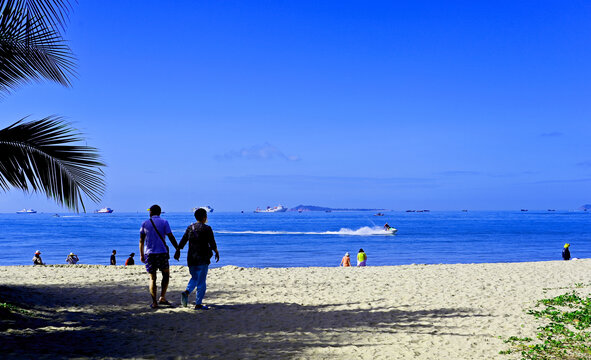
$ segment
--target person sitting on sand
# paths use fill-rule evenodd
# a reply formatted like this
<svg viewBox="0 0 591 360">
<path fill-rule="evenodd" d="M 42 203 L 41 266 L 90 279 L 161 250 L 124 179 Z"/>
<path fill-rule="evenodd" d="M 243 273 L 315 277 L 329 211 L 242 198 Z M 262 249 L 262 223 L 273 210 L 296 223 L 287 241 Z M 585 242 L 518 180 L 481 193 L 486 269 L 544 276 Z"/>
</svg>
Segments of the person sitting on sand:
<svg viewBox="0 0 591 360">
<path fill-rule="evenodd" d="M 562 256 L 563 260 L 570 260 L 570 256 L 571 257 L 569 249 L 570 245 L 569 243 L 566 243 L 562 252 Z"/>
<path fill-rule="evenodd" d="M 341 261 L 340 266 L 345 267 L 350 267 L 351 265 L 350 256 L 351 255 L 347 252 L 344 256 Z"/>
<path fill-rule="evenodd" d="M 65 261 L 69 264 L 76 264 L 79 260 L 78 256 L 71 252 L 67 257 Z"/>
<path fill-rule="evenodd" d="M 187 257 L 187 262 L 191 276 L 185 291 L 181 293 L 181 302 L 182 306 L 186 307 L 188 302 L 188 297 L 194 289 L 197 289 L 195 310 L 208 310 L 208 307 L 202 304 L 203 299 L 206 291 L 206 279 L 211 258 L 214 251 L 216 263 L 219 261 L 219 255 L 212 228 L 206 224 L 207 220 L 207 210 L 200 208 L 194 212 L 194 216 L 197 222 L 188 226 L 182 238 L 174 258 L 178 260 L 180 257 L 181 251 L 188 241 L 189 247 Z"/>
<path fill-rule="evenodd" d="M 135 263 L 134 259 L 135 253 L 131 253 L 125 263 L 125 266 L 132 265 L 136 264 Z"/>
<path fill-rule="evenodd" d="M 114 250 L 113 249 L 112 254 L 110 258 L 110 265 L 116 265 L 116 250 Z"/>
<path fill-rule="evenodd" d="M 363 249 L 360 249 L 357 256 L 357 265 L 358 267 L 363 266 L 363 267 L 366 266 L 367 256 L 364 251 Z"/>
<path fill-rule="evenodd" d="M 141 260 L 145 264 L 146 270 L 150 275 L 150 282 L 149 289 L 152 300 L 151 308 L 156 309 L 160 305 L 171 305 L 165 296 L 168 286 L 170 277 L 169 262 L 169 249 L 166 243 L 164 236 L 168 237 L 175 249 L 179 249 L 176 239 L 172 233 L 170 226 L 167 220 L 160 218 L 161 210 L 159 205 L 154 205 L 149 208 L 149 214 L 150 218 L 142 223 L 140 230 L 140 240 L 139 244 Z M 162 272 L 161 291 L 161 296 L 157 299 L 157 287 L 156 283 L 158 270 Z"/>
<path fill-rule="evenodd" d="M 40 254 L 41 256 L 41 252 L 38 250 L 37 250 L 32 260 L 34 265 L 45 265 L 42 260 Z"/>
</svg>

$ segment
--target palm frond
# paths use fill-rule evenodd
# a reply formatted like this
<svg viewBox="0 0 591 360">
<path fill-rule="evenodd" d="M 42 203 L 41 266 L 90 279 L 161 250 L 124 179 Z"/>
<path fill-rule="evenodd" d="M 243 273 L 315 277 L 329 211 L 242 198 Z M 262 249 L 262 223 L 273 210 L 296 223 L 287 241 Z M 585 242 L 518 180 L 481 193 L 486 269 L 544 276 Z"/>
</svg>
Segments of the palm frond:
<svg viewBox="0 0 591 360">
<path fill-rule="evenodd" d="M 29 18 L 34 18 L 42 21 L 44 27 L 65 30 L 66 23 L 69 21 L 69 13 L 72 9 L 72 7 L 69 0 L 0 0 L 0 10 L 3 10 L 7 8 L 24 13 Z"/>
<path fill-rule="evenodd" d="M 40 10 L 33 11 L 26 8 L 32 1 L 0 1 L 0 56 L 0 92 L 7 93 L 21 85 L 35 81 L 46 79 L 53 81 L 65 86 L 70 86 L 70 76 L 75 76 L 75 69 L 74 56 L 59 32 L 46 24 L 43 17 L 37 14 Z"/>
<path fill-rule="evenodd" d="M 99 202 L 105 188 L 104 174 L 100 168 L 106 166 L 101 161 L 97 149 L 89 146 L 71 144 L 84 140 L 79 133 L 59 117 L 51 116 L 40 120 L 26 122 L 22 119 L 8 127 L 0 130 L 0 189 L 7 190 L 11 187 L 19 188 L 25 191 L 42 192 L 46 194 L 48 198 L 53 198 L 58 204 L 63 205 L 78 212 L 80 205 L 85 212 L 83 194 L 95 202 Z"/>
</svg>

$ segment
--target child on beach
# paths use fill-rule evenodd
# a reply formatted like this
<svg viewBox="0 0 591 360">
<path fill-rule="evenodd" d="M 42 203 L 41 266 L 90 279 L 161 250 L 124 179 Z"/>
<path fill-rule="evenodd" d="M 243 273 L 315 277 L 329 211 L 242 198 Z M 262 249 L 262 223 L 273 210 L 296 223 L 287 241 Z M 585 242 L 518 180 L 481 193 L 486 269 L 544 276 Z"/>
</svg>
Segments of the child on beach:
<svg viewBox="0 0 591 360">
<path fill-rule="evenodd" d="M 213 252 L 215 252 L 215 258 L 217 263 L 219 260 L 219 254 L 211 226 L 206 225 L 207 219 L 207 213 L 205 209 L 200 208 L 195 211 L 194 216 L 197 222 L 188 226 L 175 253 L 174 258 L 178 260 L 180 257 L 180 251 L 189 241 L 189 247 L 187 257 L 187 262 L 191 276 L 185 291 L 181 293 L 181 305 L 186 308 L 188 301 L 188 297 L 194 289 L 197 289 L 195 310 L 208 310 L 209 308 L 202 304 L 206 289 L 206 280 L 208 269 Z"/>
<path fill-rule="evenodd" d="M 114 250 L 113 249 L 112 254 L 110 258 L 110 265 L 116 265 L 116 250 Z"/>
<path fill-rule="evenodd" d="M 69 264 L 76 264 L 79 260 L 78 256 L 71 252 L 67 257 L 65 261 Z"/>
<path fill-rule="evenodd" d="M 362 267 L 366 266 L 367 256 L 362 248 L 361 248 L 358 253 L 357 258 L 357 266 L 359 267 L 364 266 Z"/>
<path fill-rule="evenodd" d="M 40 254 L 41 256 L 41 252 L 38 250 L 37 250 L 32 260 L 33 261 L 33 265 L 45 265 L 42 260 Z"/>
<path fill-rule="evenodd" d="M 344 257 L 343 257 L 341 261 L 340 266 L 345 267 L 350 267 L 351 265 L 350 256 L 351 255 L 347 252 Z"/>
</svg>

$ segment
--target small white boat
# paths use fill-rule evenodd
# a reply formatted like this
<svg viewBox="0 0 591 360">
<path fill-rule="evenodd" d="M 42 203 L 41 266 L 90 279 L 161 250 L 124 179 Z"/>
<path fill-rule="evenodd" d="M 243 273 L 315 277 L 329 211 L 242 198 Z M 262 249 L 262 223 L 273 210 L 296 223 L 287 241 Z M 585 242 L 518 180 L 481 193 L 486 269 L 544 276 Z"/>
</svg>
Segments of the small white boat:
<svg viewBox="0 0 591 360">
<path fill-rule="evenodd" d="M 104 207 L 106 208 L 101 208 L 101 209 L 96 211 L 96 213 L 104 214 L 107 213 L 113 213 L 114 210 L 110 209 L 112 208 Z"/>
<path fill-rule="evenodd" d="M 38 212 L 33 209 L 22 209 L 22 210 L 15 212 L 18 214 L 34 214 Z"/>
<path fill-rule="evenodd" d="M 197 208 L 197 207 L 192 209 L 193 214 L 197 209 L 203 209 L 207 211 L 205 212 L 211 213 L 215 210 L 212 207 L 208 206 L 202 206 Z"/>
<path fill-rule="evenodd" d="M 274 207 L 267 206 L 267 208 L 266 209 L 262 209 L 258 208 L 253 212 L 257 213 L 270 213 L 285 212 L 288 210 L 287 207 L 281 206 L 283 205 L 279 205 Z"/>
</svg>

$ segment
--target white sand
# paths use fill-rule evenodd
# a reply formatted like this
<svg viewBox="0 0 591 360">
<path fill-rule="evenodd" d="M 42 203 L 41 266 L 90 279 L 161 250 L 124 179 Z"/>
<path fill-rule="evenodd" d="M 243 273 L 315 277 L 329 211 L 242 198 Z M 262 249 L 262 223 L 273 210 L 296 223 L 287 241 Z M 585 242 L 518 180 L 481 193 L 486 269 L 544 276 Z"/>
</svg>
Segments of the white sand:
<svg viewBox="0 0 591 360">
<path fill-rule="evenodd" d="M 539 324 L 523 311 L 540 299 L 562 294 L 582 282 L 584 286 L 577 290 L 586 296 L 591 290 L 591 260 L 493 264 L 421 265 L 356 268 L 310 268 L 264 269 L 228 267 L 210 269 L 205 303 L 218 306 L 210 311 L 196 311 L 191 308 L 149 310 L 148 277 L 143 267 L 65 266 L 34 267 L 24 266 L 0 267 L 0 295 L 4 300 L 23 303 L 34 311 L 36 318 L 29 317 L 0 322 L 2 357 L 19 358 L 41 357 L 146 358 L 184 358 L 211 357 L 223 359 L 261 358 L 338 359 L 511 359 L 516 357 L 497 354 L 508 347 L 499 337 L 534 335 Z M 187 267 L 173 266 L 168 298 L 177 304 L 189 277 Z"/>
</svg>

